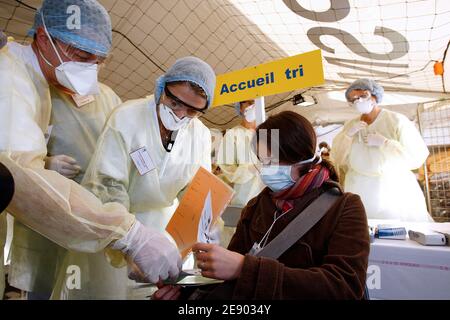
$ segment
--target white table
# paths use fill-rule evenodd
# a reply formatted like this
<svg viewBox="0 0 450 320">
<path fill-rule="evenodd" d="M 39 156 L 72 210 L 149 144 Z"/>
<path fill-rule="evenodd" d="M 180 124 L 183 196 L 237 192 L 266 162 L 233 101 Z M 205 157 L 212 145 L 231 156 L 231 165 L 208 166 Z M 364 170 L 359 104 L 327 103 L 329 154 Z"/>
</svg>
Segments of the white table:
<svg viewBox="0 0 450 320">
<path fill-rule="evenodd" d="M 412 240 L 397 240 L 375 239 L 371 246 L 371 250 L 369 258 L 369 263 L 367 284 L 371 299 L 450 299 L 450 247 L 446 246 L 424 246 Z M 418 227 L 425 227 L 432 228 L 434 224 L 426 224 L 411 223 L 403 225 L 408 229 L 414 229 Z M 369 225 L 376 225 L 381 221 L 370 220 Z"/>
</svg>

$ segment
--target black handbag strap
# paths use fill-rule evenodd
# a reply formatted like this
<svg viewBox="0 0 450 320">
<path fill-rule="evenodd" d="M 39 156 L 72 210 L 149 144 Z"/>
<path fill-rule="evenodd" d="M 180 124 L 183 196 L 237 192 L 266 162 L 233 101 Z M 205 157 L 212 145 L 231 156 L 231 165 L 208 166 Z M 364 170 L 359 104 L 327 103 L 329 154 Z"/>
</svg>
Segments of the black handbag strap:
<svg viewBox="0 0 450 320">
<path fill-rule="evenodd" d="M 255 256 L 277 259 L 288 249 L 293 245 L 317 223 L 328 211 L 341 195 L 341 192 L 336 187 L 328 190 L 321 195 L 290 223 L 284 228 L 282 232 L 277 235 L 274 239 L 258 252 Z"/>
</svg>

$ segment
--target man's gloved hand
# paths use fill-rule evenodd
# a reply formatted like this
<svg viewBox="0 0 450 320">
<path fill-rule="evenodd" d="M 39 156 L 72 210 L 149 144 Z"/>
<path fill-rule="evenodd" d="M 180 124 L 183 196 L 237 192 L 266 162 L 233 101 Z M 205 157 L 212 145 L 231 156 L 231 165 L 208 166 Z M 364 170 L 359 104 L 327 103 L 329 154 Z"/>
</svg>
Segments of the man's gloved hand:
<svg viewBox="0 0 450 320">
<path fill-rule="evenodd" d="M 127 234 L 121 239 L 116 241 L 111 248 L 122 251 L 126 255 L 131 258 L 136 266 L 129 268 L 129 278 L 133 280 L 154 283 L 165 280 L 168 278 L 176 278 L 180 272 L 182 264 L 180 255 L 178 249 L 166 236 L 154 229 L 144 226 L 137 219 L 135 223 L 131 228 Z"/>
<path fill-rule="evenodd" d="M 347 133 L 346 133 L 348 137 L 352 137 L 358 133 L 360 131 L 368 126 L 366 122 L 362 121 L 360 121 L 358 122 L 348 129 Z"/>
<path fill-rule="evenodd" d="M 49 170 L 55 171 L 68 178 L 71 179 L 75 178 L 79 173 L 81 169 L 76 160 L 68 156 L 64 155 L 56 155 L 58 156 L 45 157 L 45 168 Z"/>
<path fill-rule="evenodd" d="M 369 146 L 380 147 L 385 144 L 387 140 L 384 136 L 377 133 L 373 133 L 375 134 L 368 134 L 366 138 L 365 139 L 365 143 Z"/>
</svg>

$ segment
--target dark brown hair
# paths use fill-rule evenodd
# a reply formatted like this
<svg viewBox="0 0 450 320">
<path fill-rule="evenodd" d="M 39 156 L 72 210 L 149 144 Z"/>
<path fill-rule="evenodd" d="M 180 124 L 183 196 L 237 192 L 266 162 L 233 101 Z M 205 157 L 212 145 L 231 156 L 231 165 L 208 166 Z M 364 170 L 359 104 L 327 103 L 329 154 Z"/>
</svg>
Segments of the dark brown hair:
<svg viewBox="0 0 450 320">
<path fill-rule="evenodd" d="M 316 154 L 317 139 L 315 131 L 311 123 L 305 118 L 299 114 L 291 111 L 285 111 L 268 118 L 264 123 L 257 127 L 256 131 L 254 147 L 257 152 L 257 145 L 259 142 L 261 129 L 267 130 L 267 146 L 270 151 L 272 144 L 272 130 L 278 130 L 279 142 L 273 146 L 278 146 L 279 152 L 279 160 L 291 164 L 295 164 L 302 161 L 310 159 Z M 322 165 L 330 170 L 330 176 L 332 180 L 338 181 L 336 170 L 329 161 L 322 159 Z M 314 165 L 318 163 L 320 158 L 317 156 L 314 162 L 305 166 L 301 173 L 302 174 L 306 173 Z"/>
</svg>

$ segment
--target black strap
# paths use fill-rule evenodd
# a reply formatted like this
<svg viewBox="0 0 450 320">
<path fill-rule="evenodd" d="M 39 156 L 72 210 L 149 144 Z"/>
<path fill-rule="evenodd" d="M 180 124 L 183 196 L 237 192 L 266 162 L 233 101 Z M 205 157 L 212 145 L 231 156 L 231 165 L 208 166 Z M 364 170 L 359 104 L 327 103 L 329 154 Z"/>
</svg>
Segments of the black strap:
<svg viewBox="0 0 450 320">
<path fill-rule="evenodd" d="M 14 192 L 14 180 L 11 173 L 4 165 L 0 163 L 0 214 L 6 209 L 12 199 Z"/>
<path fill-rule="evenodd" d="M 337 200 L 342 193 L 336 188 L 332 188 L 324 193 L 311 204 L 291 222 L 285 227 L 283 231 L 279 234 L 268 244 L 257 253 L 256 256 L 277 259 L 288 249 L 293 245 L 317 223 L 328 211 Z"/>
</svg>

